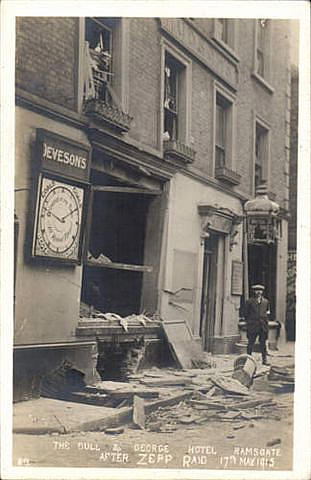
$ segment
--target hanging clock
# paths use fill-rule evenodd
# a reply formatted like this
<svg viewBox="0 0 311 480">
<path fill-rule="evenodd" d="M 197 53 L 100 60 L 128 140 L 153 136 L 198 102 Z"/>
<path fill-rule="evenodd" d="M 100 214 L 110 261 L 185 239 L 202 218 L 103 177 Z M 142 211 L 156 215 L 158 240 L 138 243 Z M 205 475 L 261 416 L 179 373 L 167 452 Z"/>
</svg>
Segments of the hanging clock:
<svg viewBox="0 0 311 480">
<path fill-rule="evenodd" d="M 36 256 L 66 260 L 78 262 L 80 259 L 80 247 L 82 228 L 82 219 L 83 209 L 84 189 L 78 186 L 61 182 L 57 180 L 42 176 L 40 186 L 38 193 L 36 222 L 33 249 L 33 254 Z"/>
</svg>

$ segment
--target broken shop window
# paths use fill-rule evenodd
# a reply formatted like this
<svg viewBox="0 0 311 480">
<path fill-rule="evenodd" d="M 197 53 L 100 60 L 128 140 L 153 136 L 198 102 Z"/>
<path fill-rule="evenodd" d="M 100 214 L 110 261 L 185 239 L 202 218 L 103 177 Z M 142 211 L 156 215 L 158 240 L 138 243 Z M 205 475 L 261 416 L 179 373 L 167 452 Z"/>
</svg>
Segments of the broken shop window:
<svg viewBox="0 0 311 480">
<path fill-rule="evenodd" d="M 150 222 L 157 219 L 159 210 L 154 205 L 156 195 L 152 195 L 143 189 L 131 186 L 100 172 L 93 172 L 92 177 L 93 182 L 87 237 L 87 245 L 83 269 L 80 316 L 85 317 L 95 317 L 108 312 L 123 316 L 141 313 L 143 309 L 142 297 L 147 288 L 152 296 L 153 268 L 157 261 L 156 257 L 147 266 L 146 259 L 151 259 L 154 248 L 154 240 L 150 227 Z"/>
</svg>

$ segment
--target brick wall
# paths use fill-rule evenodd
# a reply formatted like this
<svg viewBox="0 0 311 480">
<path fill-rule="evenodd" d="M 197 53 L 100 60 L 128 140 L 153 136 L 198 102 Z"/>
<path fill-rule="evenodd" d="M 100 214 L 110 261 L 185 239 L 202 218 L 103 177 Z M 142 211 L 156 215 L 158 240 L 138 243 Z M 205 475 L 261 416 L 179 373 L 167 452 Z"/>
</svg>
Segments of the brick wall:
<svg viewBox="0 0 311 480">
<path fill-rule="evenodd" d="M 59 105 L 74 109 L 76 104 L 76 72 L 77 68 L 76 53 L 76 47 L 78 27 L 78 18 L 48 17 L 19 17 L 16 21 L 16 85 L 21 88 Z"/>
<path fill-rule="evenodd" d="M 129 85 L 130 97 L 129 110 L 134 119 L 133 127 L 131 128 L 130 135 L 139 141 L 154 148 L 158 147 L 159 118 L 160 98 L 161 72 L 160 65 L 161 57 L 160 34 L 158 28 L 158 23 L 156 19 L 141 19 L 133 18 L 130 22 L 130 46 L 129 69 Z"/>
<path fill-rule="evenodd" d="M 252 77 L 254 57 L 254 21 L 247 19 L 238 20 L 236 31 L 235 52 L 239 59 L 234 67 L 232 62 L 219 49 L 209 46 L 213 55 L 213 63 L 217 59 L 218 70 L 228 76 L 234 68 L 238 71 L 236 85 L 236 125 L 235 168 L 242 175 L 241 184 L 236 188 L 247 194 L 253 194 L 253 152 L 254 146 L 253 129 L 255 113 L 264 119 L 270 126 L 270 190 L 276 194 L 276 200 L 283 208 L 287 203 L 286 179 L 289 175 L 284 166 L 286 159 L 285 147 L 286 125 L 286 91 L 288 80 L 287 62 L 289 39 L 287 21 L 278 20 L 273 22 L 271 44 L 272 48 L 270 84 L 275 88 L 273 94 Z M 16 79 L 17 85 L 50 101 L 74 109 L 76 108 L 78 63 L 77 58 L 78 18 L 29 18 L 17 19 L 17 28 Z M 129 136 L 147 146 L 159 149 L 161 98 L 161 33 L 158 20 L 154 18 L 130 18 L 129 23 L 129 41 L 127 47 L 129 54 L 128 76 L 129 94 L 129 112 L 134 118 Z M 175 43 L 177 49 L 186 54 L 192 61 L 192 86 L 191 113 L 192 123 L 189 138 L 194 142 L 190 144 L 196 151 L 196 159 L 193 168 L 204 176 L 213 177 L 213 84 L 215 77 L 212 72 L 189 51 L 189 44 L 185 49 Z M 211 29 L 211 20 L 207 20 L 206 35 Z M 212 59 L 204 58 L 204 62 L 209 63 Z M 204 26 L 204 21 L 200 20 L 200 27 Z M 169 39 L 173 45 L 175 40 Z"/>
</svg>

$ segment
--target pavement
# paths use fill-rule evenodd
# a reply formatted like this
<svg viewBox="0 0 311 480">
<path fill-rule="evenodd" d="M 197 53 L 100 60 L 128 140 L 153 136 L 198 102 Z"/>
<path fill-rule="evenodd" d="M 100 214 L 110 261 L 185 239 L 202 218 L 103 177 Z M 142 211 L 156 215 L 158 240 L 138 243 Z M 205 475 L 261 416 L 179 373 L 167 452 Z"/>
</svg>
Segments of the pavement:
<svg viewBox="0 0 311 480">
<path fill-rule="evenodd" d="M 20 402 L 13 405 L 13 433 L 20 433 L 33 434 L 62 433 L 60 434 L 76 431 L 82 431 L 86 423 L 98 425 L 106 418 L 111 416 L 116 413 L 116 409 L 94 405 L 85 404 L 41 397 L 41 398 Z"/>
<path fill-rule="evenodd" d="M 13 406 L 13 433 L 41 435 L 39 434 L 62 434 L 72 432 L 81 432 L 102 429 L 106 426 L 112 426 L 120 423 L 123 419 L 128 420 L 132 413 L 132 407 L 115 408 L 72 402 L 61 400 L 42 397 L 41 398 L 15 403 Z M 294 342 L 288 342 L 283 344 L 279 351 L 270 352 L 269 360 L 272 365 L 276 364 L 280 366 L 283 364 L 294 363 Z M 214 359 L 220 374 L 224 370 L 228 371 L 228 367 L 233 369 L 233 363 L 237 355 L 218 355 L 212 358 Z M 254 356 L 261 370 L 260 354 L 255 353 Z"/>
</svg>

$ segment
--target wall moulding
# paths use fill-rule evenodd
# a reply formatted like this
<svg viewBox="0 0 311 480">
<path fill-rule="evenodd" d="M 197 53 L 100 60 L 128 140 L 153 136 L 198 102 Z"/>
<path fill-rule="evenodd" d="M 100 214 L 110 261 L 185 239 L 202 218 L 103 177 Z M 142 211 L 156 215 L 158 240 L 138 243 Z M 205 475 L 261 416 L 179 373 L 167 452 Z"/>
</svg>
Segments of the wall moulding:
<svg viewBox="0 0 311 480">
<path fill-rule="evenodd" d="M 209 232 L 210 230 L 225 234 L 230 236 L 229 249 L 232 250 L 233 246 L 237 243 L 235 238 L 239 232 L 237 228 L 242 221 L 244 217 L 238 215 L 230 209 L 211 205 L 201 204 L 198 207 L 198 212 L 202 220 L 201 225 L 202 230 L 201 235 L 201 239 L 203 240 L 209 236 Z"/>
</svg>

